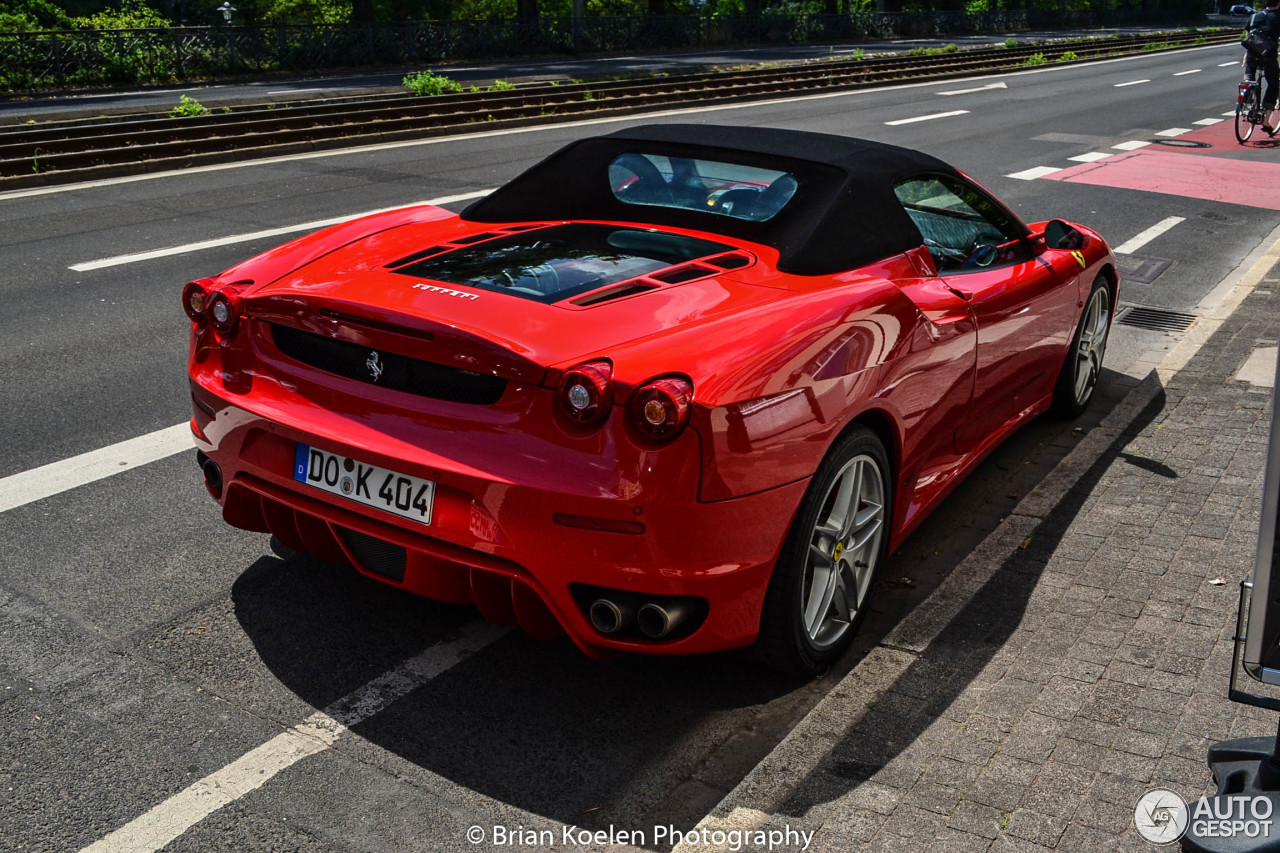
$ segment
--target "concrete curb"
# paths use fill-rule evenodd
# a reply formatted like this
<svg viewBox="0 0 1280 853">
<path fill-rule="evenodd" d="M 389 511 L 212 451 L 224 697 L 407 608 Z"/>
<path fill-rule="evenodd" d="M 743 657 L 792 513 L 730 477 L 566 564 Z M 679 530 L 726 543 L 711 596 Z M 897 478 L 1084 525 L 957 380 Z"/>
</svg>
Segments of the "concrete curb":
<svg viewBox="0 0 1280 853">
<path fill-rule="evenodd" d="M 916 606 L 851 672 L 842 679 L 768 755 L 695 827 L 697 832 L 758 830 L 811 774 L 836 745 L 856 728 L 869 711 L 868 703 L 887 690 L 913 665 L 994 575 L 1011 549 L 1026 541 L 1084 475 L 1162 393 L 1166 382 L 1182 368 L 1280 260 L 1280 231 L 1279 227 L 1211 292 L 1201 306 L 1210 311 L 1146 378 L 1129 392 L 1105 418 L 1079 442 L 1041 483 L 1021 500 L 1009 516 L 972 551 L 925 601 Z M 694 847 L 681 844 L 673 853 L 693 853 Z"/>
</svg>

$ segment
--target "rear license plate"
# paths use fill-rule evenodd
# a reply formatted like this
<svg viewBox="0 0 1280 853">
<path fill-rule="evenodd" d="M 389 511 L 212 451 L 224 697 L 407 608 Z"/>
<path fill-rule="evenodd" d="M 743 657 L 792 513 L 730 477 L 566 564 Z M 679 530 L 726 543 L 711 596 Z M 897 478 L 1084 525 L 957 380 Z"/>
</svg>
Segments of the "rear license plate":
<svg viewBox="0 0 1280 853">
<path fill-rule="evenodd" d="M 402 474 L 299 443 L 296 448 L 293 478 L 297 481 L 336 495 L 427 525 L 431 524 L 435 482 Z"/>
</svg>

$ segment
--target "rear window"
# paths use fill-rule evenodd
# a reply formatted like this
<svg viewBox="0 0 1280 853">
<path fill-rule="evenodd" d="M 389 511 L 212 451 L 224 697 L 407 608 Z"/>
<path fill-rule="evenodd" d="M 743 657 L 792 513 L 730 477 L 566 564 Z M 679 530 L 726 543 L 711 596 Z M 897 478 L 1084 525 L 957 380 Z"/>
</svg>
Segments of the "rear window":
<svg viewBox="0 0 1280 853">
<path fill-rule="evenodd" d="M 716 161 L 638 153 L 625 153 L 613 159 L 607 172 L 613 196 L 624 203 L 703 211 L 748 221 L 767 221 L 780 212 L 793 197 L 798 187 L 795 177 L 787 172 Z"/>
<path fill-rule="evenodd" d="M 658 231 L 593 224 L 571 224 L 535 229 L 463 247 L 395 268 L 395 273 L 505 293 L 544 302 L 557 301 L 692 260 L 731 251 L 733 247 L 711 241 Z"/>
</svg>

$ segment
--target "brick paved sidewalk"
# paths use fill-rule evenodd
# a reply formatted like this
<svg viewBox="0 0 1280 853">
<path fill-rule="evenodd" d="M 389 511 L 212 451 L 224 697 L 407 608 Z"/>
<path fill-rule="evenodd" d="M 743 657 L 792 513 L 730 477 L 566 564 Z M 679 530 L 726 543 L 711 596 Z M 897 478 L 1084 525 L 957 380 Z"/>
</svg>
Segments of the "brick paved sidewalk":
<svg viewBox="0 0 1280 853">
<path fill-rule="evenodd" d="M 1211 742 L 1230 737 L 1274 734 L 1277 715 L 1232 703 L 1226 699 L 1239 581 L 1252 569 L 1270 419 L 1271 389 L 1232 379 L 1258 345 L 1274 346 L 1280 321 L 1277 271 L 1273 268 L 1207 342 L 1055 505 L 1013 516 L 984 546 L 998 568 L 943 631 L 908 657 L 895 648 L 893 634 L 879 652 L 908 660 L 883 690 L 859 698 L 861 718 L 763 827 L 817 830 L 810 851 L 1070 851 L 1076 853 L 1155 850 L 1131 826 L 1136 799 L 1152 787 L 1168 787 L 1192 800 L 1213 788 L 1204 755 Z"/>
</svg>

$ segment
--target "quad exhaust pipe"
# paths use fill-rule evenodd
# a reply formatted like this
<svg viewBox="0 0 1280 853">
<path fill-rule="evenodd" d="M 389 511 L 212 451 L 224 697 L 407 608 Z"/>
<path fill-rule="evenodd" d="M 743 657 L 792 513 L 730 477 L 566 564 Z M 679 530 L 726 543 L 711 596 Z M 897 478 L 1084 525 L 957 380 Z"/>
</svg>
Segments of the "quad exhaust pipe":
<svg viewBox="0 0 1280 853">
<path fill-rule="evenodd" d="M 637 608 L 635 600 L 619 596 L 597 598 L 587 610 L 592 626 L 603 635 L 611 635 L 624 630 L 634 622 L 644 637 L 656 640 L 665 638 L 675 632 L 691 612 L 690 605 L 682 602 L 664 604 L 645 602 Z"/>
</svg>

